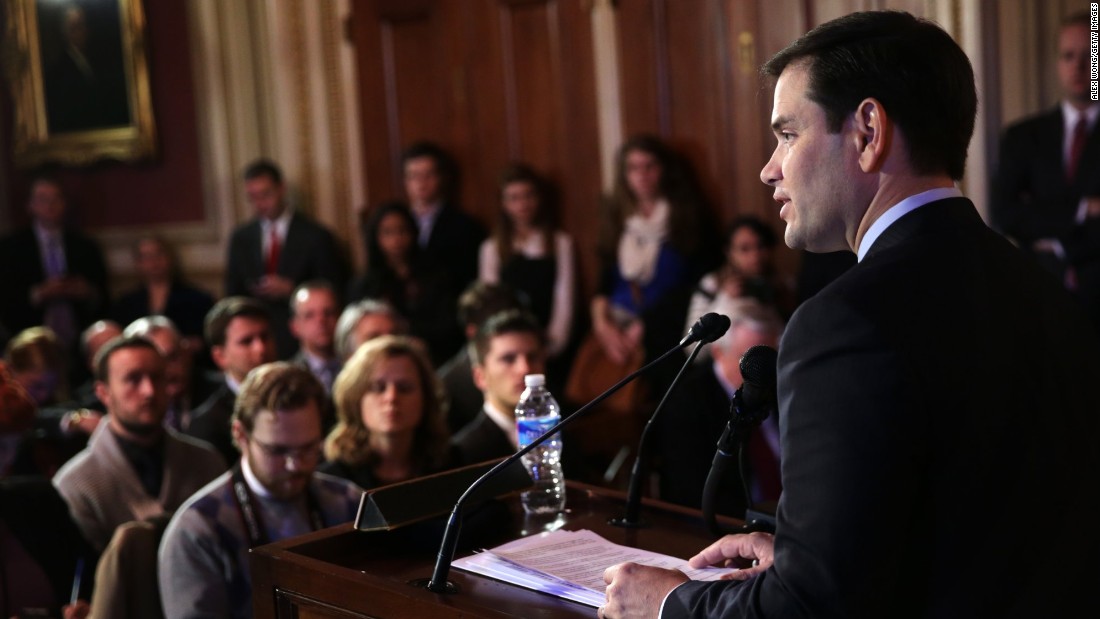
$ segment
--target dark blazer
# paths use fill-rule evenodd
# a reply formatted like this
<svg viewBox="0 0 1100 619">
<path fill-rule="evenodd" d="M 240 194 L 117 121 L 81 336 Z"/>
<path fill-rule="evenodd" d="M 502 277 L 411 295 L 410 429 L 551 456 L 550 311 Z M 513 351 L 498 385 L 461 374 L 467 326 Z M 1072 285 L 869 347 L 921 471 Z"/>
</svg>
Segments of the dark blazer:
<svg viewBox="0 0 1100 619">
<path fill-rule="evenodd" d="M 477 463 L 510 455 L 516 451 L 506 434 L 482 411 L 451 439 L 461 465 Z"/>
<path fill-rule="evenodd" d="M 1060 277 L 1070 264 L 1075 268 L 1081 297 L 1100 326 L 1100 218 L 1089 218 L 1083 225 L 1074 222 L 1082 196 L 1100 196 L 1100 122 L 1093 126 L 1080 160 L 1077 173 L 1072 182 L 1066 180 L 1063 155 L 1064 121 L 1060 106 L 1045 113 L 1031 117 L 1009 127 L 1002 138 L 998 168 L 993 181 L 991 211 L 994 225 L 1028 252 L 1036 239 L 1058 238 L 1067 253 L 1064 262 L 1049 254 L 1038 256 L 1045 266 Z"/>
<path fill-rule="evenodd" d="M 716 450 L 716 445 L 730 418 L 730 397 L 714 374 L 712 363 L 707 362 L 692 368 L 673 392 L 664 411 L 658 419 L 657 437 L 660 447 L 660 499 L 700 510 L 704 487 Z M 743 519 L 746 509 L 745 494 L 738 467 L 732 467 L 727 476 L 722 495 L 717 498 L 717 512 Z"/>
<path fill-rule="evenodd" d="M 171 285 L 163 315 L 172 320 L 182 335 L 203 337 L 204 320 L 207 313 L 214 305 L 214 298 L 206 292 L 177 280 Z M 124 328 L 133 321 L 151 314 L 148 299 L 148 289 L 144 286 L 140 286 L 117 298 L 111 312 L 112 318 Z"/>
<path fill-rule="evenodd" d="M 35 286 L 44 282 L 46 278 L 42 255 L 34 229 L 28 227 L 0 241 L 0 264 L 5 265 L 0 271 L 0 290 L 3 290 L 4 300 L 0 305 L 0 320 L 13 336 L 23 329 L 43 324 L 43 307 L 33 307 L 30 302 L 30 290 Z M 84 328 L 100 318 L 108 300 L 107 285 L 107 271 L 101 250 L 95 241 L 73 230 L 64 230 L 61 242 L 65 251 L 68 274 L 85 278 L 97 292 L 97 297 L 86 302 L 73 304 L 78 328 Z"/>
<path fill-rule="evenodd" d="M 190 423 L 184 433 L 209 443 L 219 453 L 230 466 L 239 460 L 241 454 L 233 444 L 231 430 L 231 420 L 236 396 L 224 382 L 210 397 L 193 411 Z"/>
<path fill-rule="evenodd" d="M 426 246 L 421 251 L 433 267 L 445 270 L 453 280 L 453 287 L 458 290 L 463 290 L 465 286 L 477 278 L 478 270 L 479 248 L 486 235 L 484 230 L 478 222 L 457 207 L 449 205 L 444 205 L 437 216 Z"/>
<path fill-rule="evenodd" d="M 672 591 L 662 617 L 1013 617 L 1098 615 L 1100 603 L 1088 585 L 1100 581 L 1100 531 L 1094 524 L 1100 505 L 1100 394 L 1092 387 L 1100 367 L 1085 316 L 1053 279 L 983 224 L 969 200 L 956 198 L 931 203 L 902 217 L 875 242 L 866 258 L 796 311 L 784 335 L 778 357 L 783 491 L 778 510 L 773 566 L 745 582 L 688 583 Z M 1042 530 L 1071 537 L 1064 541 L 1022 531 L 1019 520 L 1041 508 Z M 1020 559 L 1036 546 L 1047 569 L 1021 569 Z"/>
<path fill-rule="evenodd" d="M 342 291 L 346 284 L 345 266 L 334 237 L 327 229 L 299 212 L 293 212 L 284 245 L 281 249 L 277 269 L 279 275 L 290 280 L 296 285 L 315 279 L 330 281 L 336 291 Z M 226 268 L 225 291 L 227 296 L 241 295 L 252 296 L 251 288 L 265 273 L 265 264 L 262 252 L 262 227 L 259 219 L 254 219 L 234 230 L 230 241 Z M 297 350 L 297 343 L 290 334 L 287 322 L 289 318 L 289 298 L 266 302 L 270 311 L 280 359 L 290 358 Z"/>
<path fill-rule="evenodd" d="M 447 416 L 447 422 L 448 428 L 452 435 L 456 433 L 475 418 L 482 409 L 484 402 L 483 394 L 477 387 L 473 379 L 471 358 L 465 346 L 453 357 L 437 370 L 437 375 L 443 385 L 448 399 Z"/>
</svg>

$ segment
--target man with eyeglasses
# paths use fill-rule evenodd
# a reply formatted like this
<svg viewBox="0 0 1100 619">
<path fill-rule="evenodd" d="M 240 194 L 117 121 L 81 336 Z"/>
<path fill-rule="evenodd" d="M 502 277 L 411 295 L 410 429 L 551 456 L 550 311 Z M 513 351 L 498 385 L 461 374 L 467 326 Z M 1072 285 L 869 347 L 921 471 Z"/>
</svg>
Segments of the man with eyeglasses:
<svg viewBox="0 0 1100 619">
<path fill-rule="evenodd" d="M 232 435 L 241 455 L 235 466 L 194 495 L 178 511 L 165 532 L 158 556 L 160 589 L 166 618 L 171 619 L 198 617 L 252 617 L 251 586 L 248 552 L 255 547 L 353 520 L 363 490 L 349 482 L 314 471 L 320 460 L 323 437 L 321 412 L 325 397 L 324 389 L 308 369 L 282 362 L 264 365 L 252 371 L 241 386 L 232 416 Z"/>
</svg>

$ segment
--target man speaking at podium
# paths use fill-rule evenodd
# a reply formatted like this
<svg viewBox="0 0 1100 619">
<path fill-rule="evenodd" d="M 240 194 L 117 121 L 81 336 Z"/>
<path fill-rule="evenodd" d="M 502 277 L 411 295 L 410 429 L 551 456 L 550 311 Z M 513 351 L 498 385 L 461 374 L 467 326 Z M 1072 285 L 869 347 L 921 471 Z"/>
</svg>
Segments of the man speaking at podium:
<svg viewBox="0 0 1100 619">
<path fill-rule="evenodd" d="M 1100 373 L 1090 324 L 1057 282 L 984 225 L 974 207 L 953 185 L 962 176 L 976 111 L 974 76 L 963 50 L 938 26 L 898 11 L 850 14 L 814 29 L 777 54 L 762 69 L 775 83 L 772 127 L 779 143 L 760 177 L 775 190 L 788 246 L 818 252 L 852 250 L 860 262 L 796 312 L 780 344 L 778 384 L 783 486 L 774 538 L 763 534 L 727 536 L 691 559 L 693 564 L 727 563 L 746 566 L 732 582 L 690 582 L 679 572 L 621 563 L 606 570 L 608 602 L 600 617 L 1021 617 L 1100 616 L 1095 584 L 1100 581 L 1100 430 L 1100 404 L 1094 384 Z"/>
</svg>

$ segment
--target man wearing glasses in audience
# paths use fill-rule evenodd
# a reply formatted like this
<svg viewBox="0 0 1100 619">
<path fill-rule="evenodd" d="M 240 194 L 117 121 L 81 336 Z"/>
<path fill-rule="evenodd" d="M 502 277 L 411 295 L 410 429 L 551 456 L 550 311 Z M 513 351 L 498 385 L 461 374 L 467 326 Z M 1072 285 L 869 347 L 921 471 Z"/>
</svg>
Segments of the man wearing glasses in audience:
<svg viewBox="0 0 1100 619">
<path fill-rule="evenodd" d="M 241 456 L 235 466 L 196 494 L 181 507 L 167 528 L 159 553 L 159 582 L 166 618 L 171 619 L 194 617 L 252 617 L 251 582 L 248 555 L 251 548 L 353 520 L 363 491 L 351 483 L 314 471 L 321 457 L 322 440 L 321 410 L 325 399 L 324 388 L 308 370 L 288 363 L 271 363 L 253 370 L 241 386 L 232 417 L 232 435 Z"/>
</svg>

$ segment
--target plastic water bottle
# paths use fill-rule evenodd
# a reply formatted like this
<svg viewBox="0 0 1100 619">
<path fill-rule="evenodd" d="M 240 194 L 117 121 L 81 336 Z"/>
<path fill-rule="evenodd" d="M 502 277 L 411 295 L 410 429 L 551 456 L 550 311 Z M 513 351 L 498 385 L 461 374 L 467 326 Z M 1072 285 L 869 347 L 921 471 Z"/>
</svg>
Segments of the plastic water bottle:
<svg viewBox="0 0 1100 619">
<path fill-rule="evenodd" d="M 561 435 L 557 433 L 521 458 L 534 481 L 533 488 L 522 493 L 521 498 L 525 512 L 532 514 L 556 513 L 565 508 L 565 484 L 560 459 L 562 446 Z M 530 374 L 525 377 L 525 389 L 516 405 L 515 414 L 519 446 L 525 447 L 561 420 L 560 406 L 546 388 L 544 374 Z"/>
</svg>

